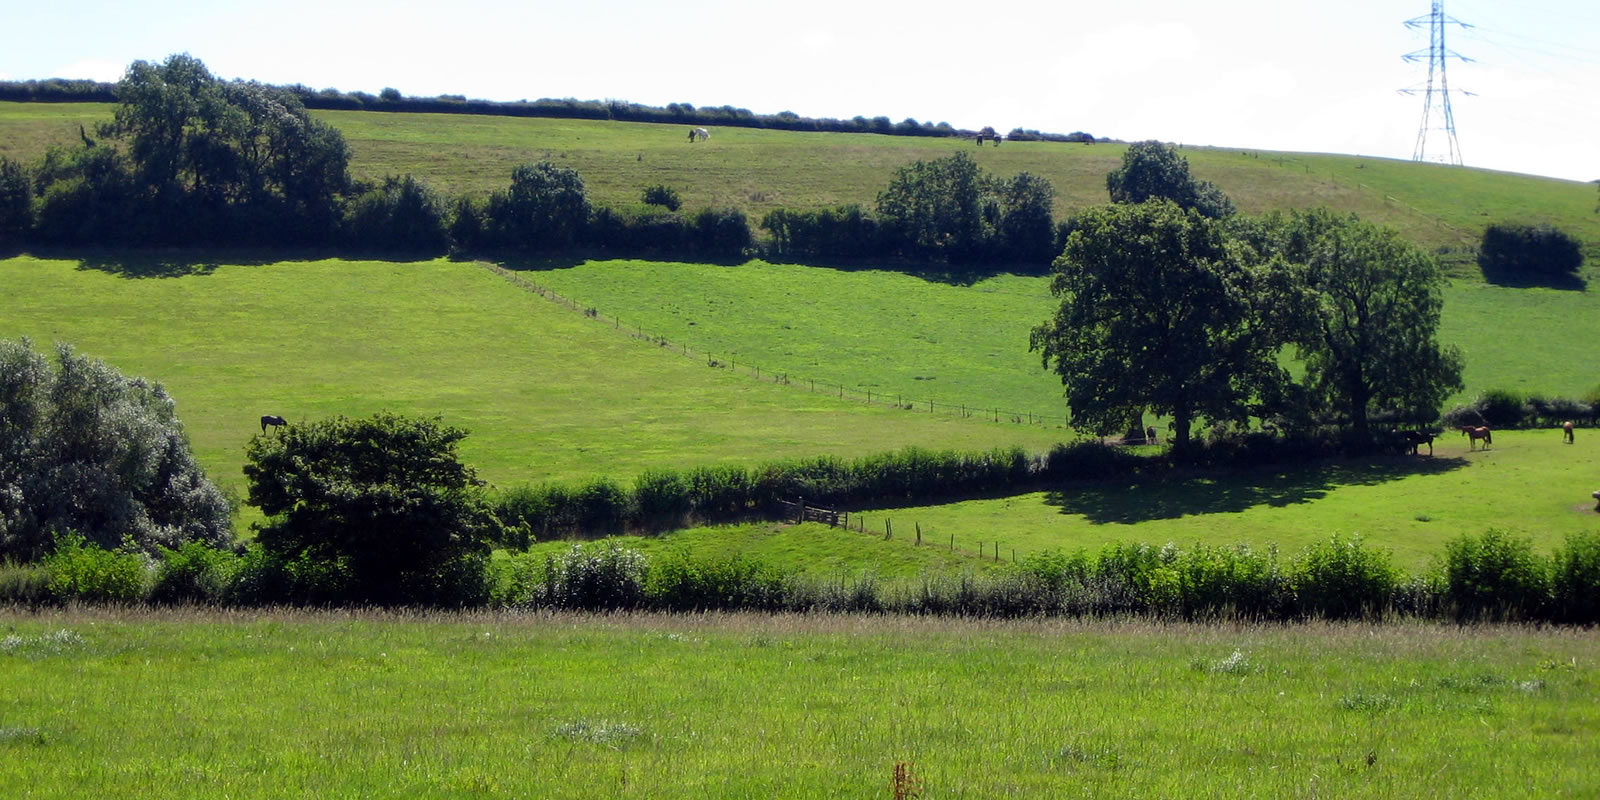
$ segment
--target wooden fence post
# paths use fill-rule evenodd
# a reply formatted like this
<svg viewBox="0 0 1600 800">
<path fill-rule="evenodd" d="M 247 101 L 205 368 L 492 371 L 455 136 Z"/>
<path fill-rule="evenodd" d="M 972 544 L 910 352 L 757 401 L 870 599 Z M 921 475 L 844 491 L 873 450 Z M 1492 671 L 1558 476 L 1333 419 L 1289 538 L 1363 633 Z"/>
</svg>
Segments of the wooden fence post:
<svg viewBox="0 0 1600 800">
<path fill-rule="evenodd" d="M 885 539 L 886 541 L 892 539 L 892 520 L 886 518 L 885 523 L 885 530 L 886 528 Z"/>
<path fill-rule="evenodd" d="M 916 545 L 919 546 L 922 544 L 922 533 L 920 527 L 920 523 L 919 521 L 915 523 L 916 529 Z"/>
</svg>

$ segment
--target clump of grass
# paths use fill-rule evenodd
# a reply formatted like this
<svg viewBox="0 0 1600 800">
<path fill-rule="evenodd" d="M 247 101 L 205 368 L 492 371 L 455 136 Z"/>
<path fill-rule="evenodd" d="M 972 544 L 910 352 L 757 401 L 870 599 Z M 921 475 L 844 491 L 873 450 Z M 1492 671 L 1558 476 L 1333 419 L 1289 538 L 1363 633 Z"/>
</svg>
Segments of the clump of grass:
<svg viewBox="0 0 1600 800">
<path fill-rule="evenodd" d="M 56 631 L 34 636 L 24 636 L 13 634 L 0 638 L 0 654 L 41 656 L 46 655 L 57 655 L 70 650 L 83 648 L 87 643 L 82 635 L 67 629 L 61 629 Z"/>
<path fill-rule="evenodd" d="M 642 729 L 629 723 L 600 720 L 581 719 L 558 726 L 553 733 L 554 737 L 590 743 L 617 749 L 622 745 L 643 735 Z"/>
<path fill-rule="evenodd" d="M 46 735 L 42 729 L 29 727 L 0 727 L 0 746 L 12 743 L 42 745 L 47 744 Z"/>
<path fill-rule="evenodd" d="M 1338 701 L 1339 707 L 1346 710 L 1370 712 L 1375 713 L 1388 711 L 1398 706 L 1398 700 L 1392 695 L 1384 693 L 1356 693 L 1343 696 Z"/>
<path fill-rule="evenodd" d="M 1263 670 L 1260 666 L 1251 662 L 1248 656 L 1242 650 L 1236 649 L 1227 657 L 1205 666 L 1206 671 L 1216 674 L 1242 675 L 1257 673 Z"/>
</svg>

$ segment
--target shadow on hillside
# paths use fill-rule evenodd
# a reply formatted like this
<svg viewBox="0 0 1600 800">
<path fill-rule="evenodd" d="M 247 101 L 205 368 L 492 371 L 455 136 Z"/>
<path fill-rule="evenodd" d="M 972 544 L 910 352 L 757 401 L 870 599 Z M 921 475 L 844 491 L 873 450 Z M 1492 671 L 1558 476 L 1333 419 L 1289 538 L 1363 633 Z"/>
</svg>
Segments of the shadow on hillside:
<svg viewBox="0 0 1600 800">
<path fill-rule="evenodd" d="M 553 256 L 470 259 L 474 260 L 483 260 L 508 270 L 519 272 L 551 271 L 578 267 L 591 259 L 579 256 L 563 255 Z"/>
<path fill-rule="evenodd" d="M 953 267 L 949 265 L 891 259 L 847 260 L 812 258 L 804 260 L 788 259 L 774 256 L 767 259 L 770 263 L 828 269 L 844 272 L 875 271 L 897 272 L 932 283 L 940 283 L 955 287 L 969 287 L 986 280 L 1005 275 L 1019 275 L 1033 276 L 1049 274 L 1049 266 L 996 266 L 992 265 Z"/>
<path fill-rule="evenodd" d="M 1241 512 L 1257 506 L 1283 507 L 1316 501 L 1338 487 L 1377 485 L 1417 475 L 1439 474 L 1464 467 L 1469 463 L 1465 458 L 1403 457 L 1390 460 L 1332 463 L 1278 471 L 1264 470 L 1240 474 L 1205 474 L 1127 479 L 1080 485 L 1048 493 L 1046 503 L 1059 507 L 1062 514 L 1082 515 L 1092 522 L 1129 524 L 1194 515 Z"/>
</svg>

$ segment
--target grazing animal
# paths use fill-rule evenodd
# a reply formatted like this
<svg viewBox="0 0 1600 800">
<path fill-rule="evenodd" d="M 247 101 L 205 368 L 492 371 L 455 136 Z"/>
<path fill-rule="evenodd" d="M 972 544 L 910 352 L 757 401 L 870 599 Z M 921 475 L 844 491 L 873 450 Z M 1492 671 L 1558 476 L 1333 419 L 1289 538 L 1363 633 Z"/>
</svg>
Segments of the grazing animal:
<svg viewBox="0 0 1600 800">
<path fill-rule="evenodd" d="M 703 142 L 709 138 L 709 133 L 707 129 L 703 128 L 692 128 L 689 133 L 689 142 L 693 143 L 698 140 Z"/>
<path fill-rule="evenodd" d="M 1483 449 L 1487 449 L 1492 443 L 1491 429 L 1487 426 L 1463 426 L 1461 430 L 1463 434 L 1469 437 L 1469 450 L 1473 449 L 1473 447 L 1480 438 L 1484 441 Z"/>
<path fill-rule="evenodd" d="M 1570 444 L 1574 444 L 1574 422 L 1569 420 L 1564 422 L 1562 427 L 1564 432 L 1564 442 Z"/>
<path fill-rule="evenodd" d="M 287 424 L 286 420 L 280 416 L 270 415 L 263 415 L 260 419 L 263 435 L 269 426 L 275 427 L 286 426 Z"/>
<path fill-rule="evenodd" d="M 1151 426 L 1146 429 L 1146 443 L 1149 445 L 1154 445 L 1158 444 L 1157 433 L 1156 429 L 1152 426 Z"/>
<path fill-rule="evenodd" d="M 1410 446 L 1412 455 L 1417 455 L 1421 445 L 1425 444 L 1429 447 L 1430 457 L 1433 453 L 1432 445 L 1435 435 L 1424 431 L 1404 431 L 1401 435 L 1406 444 Z"/>
</svg>

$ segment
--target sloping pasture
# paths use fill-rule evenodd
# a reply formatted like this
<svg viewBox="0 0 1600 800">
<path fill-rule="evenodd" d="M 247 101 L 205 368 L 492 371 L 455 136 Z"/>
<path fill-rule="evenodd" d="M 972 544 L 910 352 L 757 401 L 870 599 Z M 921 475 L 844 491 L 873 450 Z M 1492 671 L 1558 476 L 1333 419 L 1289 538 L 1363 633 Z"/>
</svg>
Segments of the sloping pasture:
<svg viewBox="0 0 1600 800">
<path fill-rule="evenodd" d="M 1004 178 L 1024 170 L 1047 178 L 1056 189 L 1058 218 L 1106 201 L 1105 175 L 1120 163 L 1124 145 L 1009 142 L 1000 147 L 976 147 L 968 140 L 857 134 L 813 133 L 715 127 L 710 141 L 689 145 L 686 126 L 598 121 L 400 113 L 321 111 L 313 113 L 342 130 L 353 151 L 352 172 L 361 179 L 379 180 L 388 175 L 413 174 L 447 195 L 483 194 L 506 187 L 515 166 L 544 158 L 580 171 L 596 203 L 616 206 L 637 203 L 644 188 L 661 182 L 678 190 L 687 208 L 736 207 L 756 218 L 775 208 L 810 209 L 853 203 L 871 207 L 897 167 L 967 151 L 988 171 Z M 1600 245 L 1600 223 L 1592 184 L 1369 157 L 1186 147 L 1182 152 L 1199 178 L 1217 183 L 1245 213 L 1324 206 L 1398 228 L 1423 247 L 1452 249 L 1457 275 L 1474 276 L 1469 255 L 1486 223 L 1505 220 L 1555 224 L 1588 243 L 1592 252 Z M 50 145 L 79 146 L 79 127 L 111 119 L 110 104 L 0 103 L 0 155 L 30 163 Z"/>
<path fill-rule="evenodd" d="M 489 482 L 504 485 L 608 475 L 626 482 L 647 467 L 739 464 L 822 455 L 855 456 L 907 446 L 977 450 L 1016 443 L 1038 451 L 1061 439 L 1061 429 L 963 419 L 874 406 L 715 369 L 546 300 L 482 266 L 441 260 L 411 263 L 347 261 L 164 264 L 154 256 L 69 261 L 19 257 L 0 261 L 0 284 L 6 295 L 0 337 L 30 336 L 41 350 L 60 340 L 125 372 L 162 381 L 174 396 L 201 461 L 222 484 L 242 488 L 243 445 L 260 432 L 258 416 L 274 413 L 294 422 L 335 415 L 362 416 L 381 410 L 442 417 L 445 423 L 469 430 L 462 454 Z M 153 273 L 188 273 L 174 277 L 128 277 Z"/>
</svg>

